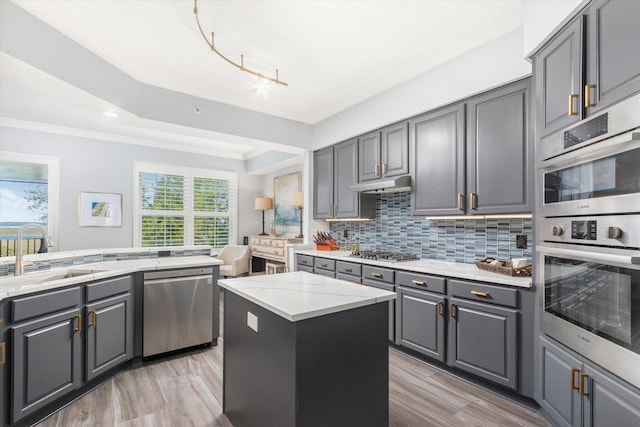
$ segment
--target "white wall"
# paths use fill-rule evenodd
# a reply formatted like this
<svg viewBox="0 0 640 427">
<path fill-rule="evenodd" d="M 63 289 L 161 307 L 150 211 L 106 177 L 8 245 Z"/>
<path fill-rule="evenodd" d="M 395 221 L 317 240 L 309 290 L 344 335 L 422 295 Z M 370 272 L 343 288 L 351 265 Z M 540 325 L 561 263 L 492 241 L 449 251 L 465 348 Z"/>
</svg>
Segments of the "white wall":
<svg viewBox="0 0 640 427">
<path fill-rule="evenodd" d="M 0 127 L 1 150 L 52 156 L 60 158 L 60 191 L 58 231 L 58 240 L 53 250 L 58 251 L 97 248 L 131 247 L 133 242 L 133 162 L 140 161 L 237 172 L 239 183 L 238 243 L 242 243 L 242 236 L 260 233 L 260 212 L 254 210 L 254 200 L 262 191 L 261 177 L 246 175 L 242 161 L 203 155 L 117 143 L 113 142 L 5 127 Z M 77 226 L 77 198 L 80 191 L 123 193 L 123 226 L 119 228 L 83 228 Z"/>
<path fill-rule="evenodd" d="M 524 20 L 523 31 L 523 45 L 522 56 L 527 57 L 539 44 L 579 6 L 582 7 L 589 0 L 525 0 L 523 4 L 523 15 Z"/>
<path fill-rule="evenodd" d="M 315 125 L 313 137 L 313 149 L 319 149 L 383 126 L 461 99 L 527 75 L 531 73 L 531 65 L 522 56 L 522 30 L 519 29 L 418 76 L 389 90 L 374 96 Z"/>
</svg>

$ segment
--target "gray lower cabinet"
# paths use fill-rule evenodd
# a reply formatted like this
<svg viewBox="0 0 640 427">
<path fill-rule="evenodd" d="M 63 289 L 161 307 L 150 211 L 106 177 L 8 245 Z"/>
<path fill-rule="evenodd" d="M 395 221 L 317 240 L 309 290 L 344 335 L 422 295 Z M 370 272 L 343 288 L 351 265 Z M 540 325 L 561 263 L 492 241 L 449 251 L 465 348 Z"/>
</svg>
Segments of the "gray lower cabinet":
<svg viewBox="0 0 640 427">
<path fill-rule="evenodd" d="M 133 319 L 132 296 L 131 292 L 86 305 L 87 331 L 85 379 L 90 380 L 112 368 L 132 358 L 133 354 Z"/>
<path fill-rule="evenodd" d="M 541 382 L 539 386 L 538 401 L 547 417 L 550 417 L 555 425 L 571 427 L 593 426 L 623 427 L 640 425 L 640 392 L 607 374 L 581 359 L 545 337 L 540 337 Z"/>
<path fill-rule="evenodd" d="M 15 422 L 74 390 L 82 384 L 82 322 L 81 311 L 77 300 L 78 307 L 54 314 L 36 318 L 16 325 L 11 328 L 11 369 L 12 373 L 11 384 L 11 423 Z"/>
<path fill-rule="evenodd" d="M 446 325 L 444 310 L 446 302 L 444 296 L 433 293 L 414 290 L 399 286 L 397 290 L 396 311 L 396 344 L 409 348 L 444 363 L 446 359 L 445 345 Z"/>
<path fill-rule="evenodd" d="M 449 310 L 449 351 L 448 364 L 472 373 L 512 389 L 517 389 L 517 349 L 518 345 L 517 334 L 517 309 L 503 307 L 455 298 L 451 298 Z"/>
<path fill-rule="evenodd" d="M 392 299 L 389 303 L 389 307 L 388 314 L 389 318 L 388 331 L 388 335 L 389 341 L 395 342 L 395 304 Z M 377 281 L 364 278 L 366 279 L 362 279 L 362 285 L 369 286 L 391 292 L 395 292 L 395 286 L 390 284 Z"/>
<path fill-rule="evenodd" d="M 300 254 L 296 254 L 296 271 L 303 271 L 313 273 L 314 271 L 313 264 L 314 266 L 314 257 L 312 256 Z"/>
</svg>

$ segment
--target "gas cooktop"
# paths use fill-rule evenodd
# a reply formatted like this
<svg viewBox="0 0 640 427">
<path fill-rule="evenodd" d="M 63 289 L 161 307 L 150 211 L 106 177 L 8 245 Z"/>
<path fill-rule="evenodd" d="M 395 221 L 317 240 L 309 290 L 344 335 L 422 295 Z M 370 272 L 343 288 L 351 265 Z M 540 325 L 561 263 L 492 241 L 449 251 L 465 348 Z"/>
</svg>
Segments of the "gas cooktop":
<svg viewBox="0 0 640 427">
<path fill-rule="evenodd" d="M 360 258 L 393 262 L 416 260 L 420 258 L 416 255 L 405 253 L 388 252 L 380 251 L 353 251 L 351 256 Z"/>
</svg>

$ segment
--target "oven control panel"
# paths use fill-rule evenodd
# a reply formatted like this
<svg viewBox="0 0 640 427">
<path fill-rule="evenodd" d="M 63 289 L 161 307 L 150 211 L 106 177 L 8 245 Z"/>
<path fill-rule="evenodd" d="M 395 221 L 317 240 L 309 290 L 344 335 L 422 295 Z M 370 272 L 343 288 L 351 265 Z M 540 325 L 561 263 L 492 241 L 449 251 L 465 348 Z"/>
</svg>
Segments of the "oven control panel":
<svg viewBox="0 0 640 427">
<path fill-rule="evenodd" d="M 623 247 L 640 249 L 640 215 L 616 215 L 614 216 L 567 217 L 543 218 L 540 222 L 540 235 L 542 241 L 593 245 L 611 247 Z"/>
</svg>

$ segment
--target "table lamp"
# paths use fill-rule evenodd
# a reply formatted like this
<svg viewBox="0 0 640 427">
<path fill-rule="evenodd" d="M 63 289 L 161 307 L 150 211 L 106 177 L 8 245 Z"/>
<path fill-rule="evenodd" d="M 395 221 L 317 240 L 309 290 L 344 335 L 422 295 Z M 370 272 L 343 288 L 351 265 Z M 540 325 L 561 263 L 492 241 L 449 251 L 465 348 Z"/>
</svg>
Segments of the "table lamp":
<svg viewBox="0 0 640 427">
<path fill-rule="evenodd" d="M 273 199 L 268 197 L 256 197 L 255 200 L 255 210 L 262 210 L 262 232 L 258 235 L 269 235 L 265 231 L 265 210 L 269 210 L 273 209 Z"/>
<path fill-rule="evenodd" d="M 295 238 L 303 238 L 303 221 L 302 214 L 304 202 L 303 192 L 301 191 L 295 191 L 292 193 L 291 204 L 291 205 L 298 208 L 300 212 L 300 234 Z"/>
</svg>

